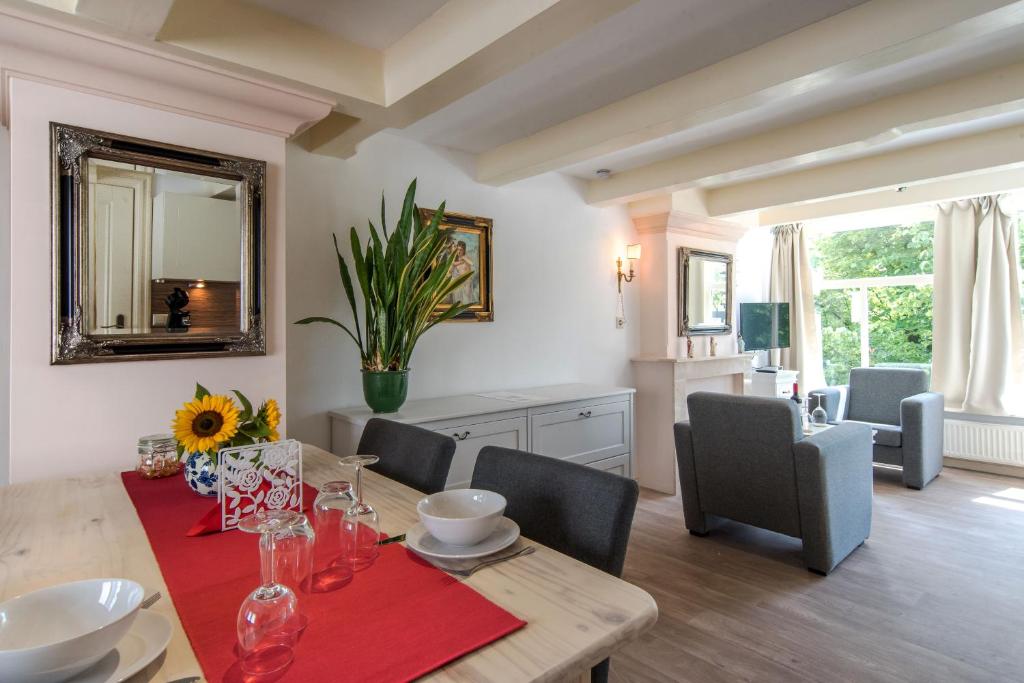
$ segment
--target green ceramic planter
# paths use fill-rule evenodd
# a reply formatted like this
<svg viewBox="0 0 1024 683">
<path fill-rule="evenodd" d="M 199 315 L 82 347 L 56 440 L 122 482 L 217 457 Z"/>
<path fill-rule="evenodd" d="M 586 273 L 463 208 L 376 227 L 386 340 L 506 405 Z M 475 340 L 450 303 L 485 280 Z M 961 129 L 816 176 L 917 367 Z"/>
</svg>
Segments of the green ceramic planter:
<svg viewBox="0 0 1024 683">
<path fill-rule="evenodd" d="M 408 370 L 375 372 L 363 370 L 362 374 L 364 398 L 368 406 L 376 413 L 392 413 L 397 411 L 406 400 L 408 387 Z"/>
</svg>

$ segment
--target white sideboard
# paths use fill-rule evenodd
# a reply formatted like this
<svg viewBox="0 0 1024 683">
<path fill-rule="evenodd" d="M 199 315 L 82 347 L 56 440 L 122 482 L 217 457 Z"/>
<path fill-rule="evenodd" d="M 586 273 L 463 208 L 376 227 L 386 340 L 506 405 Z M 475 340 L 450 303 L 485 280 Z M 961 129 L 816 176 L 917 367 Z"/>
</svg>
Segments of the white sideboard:
<svg viewBox="0 0 1024 683">
<path fill-rule="evenodd" d="M 331 451 L 339 456 L 356 453 L 362 430 L 368 420 L 377 417 L 415 425 L 454 437 L 457 444 L 447 484 L 448 488 L 467 487 L 470 482 L 478 453 L 483 446 L 493 445 L 522 450 L 567 460 L 629 477 L 634 476 L 633 451 L 634 389 L 577 384 L 560 385 L 408 401 L 395 413 L 377 415 L 364 406 L 329 411 L 331 423 Z"/>
</svg>

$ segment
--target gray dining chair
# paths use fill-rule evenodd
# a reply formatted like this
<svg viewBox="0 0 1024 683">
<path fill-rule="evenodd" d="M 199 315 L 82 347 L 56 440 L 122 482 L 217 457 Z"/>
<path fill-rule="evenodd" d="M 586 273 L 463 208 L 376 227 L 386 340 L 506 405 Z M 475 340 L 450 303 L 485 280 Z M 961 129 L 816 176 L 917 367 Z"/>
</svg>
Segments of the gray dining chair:
<svg viewBox="0 0 1024 683">
<path fill-rule="evenodd" d="M 508 448 L 488 446 L 480 450 L 470 486 L 503 494 L 507 501 L 506 516 L 518 524 L 523 535 L 609 574 L 621 576 L 639 489 L 634 480 L 578 464 Z M 609 677 L 609 659 L 592 668 L 591 679 L 593 683 L 604 683 Z"/>
<path fill-rule="evenodd" d="M 380 418 L 372 418 L 367 423 L 362 433 L 358 447 L 358 453 L 378 456 L 380 462 L 368 467 L 373 471 L 427 494 L 444 491 L 456 445 L 451 437 L 418 427 Z"/>
</svg>

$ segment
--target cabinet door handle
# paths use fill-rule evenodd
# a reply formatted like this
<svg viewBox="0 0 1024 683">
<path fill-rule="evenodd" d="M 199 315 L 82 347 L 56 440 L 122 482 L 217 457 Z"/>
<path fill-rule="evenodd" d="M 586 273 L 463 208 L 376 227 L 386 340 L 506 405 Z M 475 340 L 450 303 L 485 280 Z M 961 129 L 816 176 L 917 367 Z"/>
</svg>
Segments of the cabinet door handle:
<svg viewBox="0 0 1024 683">
<path fill-rule="evenodd" d="M 470 436 L 470 432 L 468 430 L 461 433 L 463 434 L 455 433 L 454 432 L 453 437 L 457 440 L 461 441 L 466 439 Z"/>
<path fill-rule="evenodd" d="M 579 412 L 579 417 L 586 418 L 588 418 L 592 416 L 592 411 L 588 409 L 589 410 Z"/>
</svg>

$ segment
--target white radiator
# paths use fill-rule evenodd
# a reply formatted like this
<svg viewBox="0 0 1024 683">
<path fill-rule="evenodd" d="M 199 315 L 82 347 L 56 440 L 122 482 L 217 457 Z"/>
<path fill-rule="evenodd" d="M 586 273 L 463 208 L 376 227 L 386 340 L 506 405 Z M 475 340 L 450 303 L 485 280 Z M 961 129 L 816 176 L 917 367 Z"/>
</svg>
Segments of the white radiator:
<svg viewBox="0 0 1024 683">
<path fill-rule="evenodd" d="M 1009 425 L 947 419 L 944 423 L 945 456 L 1016 466 L 1024 466 L 1024 426 Z"/>
</svg>

